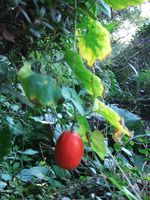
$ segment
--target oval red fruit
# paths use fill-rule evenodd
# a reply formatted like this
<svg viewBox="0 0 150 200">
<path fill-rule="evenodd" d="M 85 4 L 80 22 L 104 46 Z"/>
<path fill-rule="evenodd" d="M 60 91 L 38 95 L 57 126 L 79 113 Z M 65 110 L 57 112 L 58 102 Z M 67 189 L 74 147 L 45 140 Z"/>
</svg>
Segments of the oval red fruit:
<svg viewBox="0 0 150 200">
<path fill-rule="evenodd" d="M 58 139 L 56 145 L 55 155 L 56 163 L 61 167 L 65 169 L 71 170 L 76 168 L 80 163 L 84 152 L 84 147 L 83 142 L 79 134 L 69 131 L 63 133 L 62 134 Z"/>
</svg>

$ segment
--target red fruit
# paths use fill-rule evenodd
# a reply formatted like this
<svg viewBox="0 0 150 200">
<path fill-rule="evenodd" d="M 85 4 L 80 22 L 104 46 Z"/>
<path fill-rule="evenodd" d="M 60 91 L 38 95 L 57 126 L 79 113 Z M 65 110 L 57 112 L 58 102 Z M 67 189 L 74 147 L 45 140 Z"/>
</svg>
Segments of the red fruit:
<svg viewBox="0 0 150 200">
<path fill-rule="evenodd" d="M 79 134 L 69 131 L 63 133 L 62 134 L 58 139 L 56 144 L 56 148 L 55 155 L 56 163 L 61 167 L 65 169 L 71 170 L 76 168 L 80 163 L 84 152 L 84 147 L 83 142 Z"/>
</svg>

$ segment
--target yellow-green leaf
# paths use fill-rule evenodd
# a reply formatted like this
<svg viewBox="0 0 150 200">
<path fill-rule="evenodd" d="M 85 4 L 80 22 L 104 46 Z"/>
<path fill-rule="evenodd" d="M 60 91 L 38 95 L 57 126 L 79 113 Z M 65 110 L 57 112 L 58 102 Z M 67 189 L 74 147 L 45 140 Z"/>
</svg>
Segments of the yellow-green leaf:
<svg viewBox="0 0 150 200">
<path fill-rule="evenodd" d="M 77 116 L 77 119 L 80 125 L 78 131 L 82 138 L 84 142 L 84 143 L 88 143 L 87 134 L 88 133 L 90 132 L 90 126 L 87 120 L 84 116 Z"/>
<path fill-rule="evenodd" d="M 91 146 L 93 150 L 93 152 L 94 150 L 103 161 L 107 153 L 107 146 L 103 135 L 100 131 L 96 130 L 90 135 L 91 141 Z"/>
<path fill-rule="evenodd" d="M 67 50 L 65 53 L 64 58 L 66 62 L 71 68 L 74 72 L 77 77 L 82 83 L 86 88 L 89 94 L 93 95 L 95 98 L 101 96 L 102 96 L 103 92 L 103 86 L 100 78 L 87 69 L 85 67 L 83 61 L 80 56 L 76 53 L 70 50 Z"/>
<path fill-rule="evenodd" d="M 56 104 L 60 97 L 61 93 L 59 87 L 57 86 L 55 81 L 49 76 L 33 72 L 31 69 L 31 65 L 29 63 L 25 63 L 23 67 L 20 70 L 18 74 L 19 78 L 19 79 L 27 97 L 28 97 L 31 102 L 37 105 L 44 106 L 49 106 L 53 104 Z"/>
<path fill-rule="evenodd" d="M 141 4 L 145 1 L 143 0 L 104 0 L 105 2 L 113 8 L 117 10 L 120 10 L 126 8 L 130 6 L 133 6 Z"/>
<path fill-rule="evenodd" d="M 78 42 L 79 53 L 81 57 L 87 61 L 88 66 L 92 66 L 97 59 L 99 60 L 103 60 L 111 51 L 111 47 L 110 43 L 109 32 L 102 26 L 100 22 L 94 20 L 88 17 L 84 17 L 82 20 L 81 24 L 79 24 L 78 29 L 76 34 Z"/>
<path fill-rule="evenodd" d="M 93 111 L 96 112 L 98 112 L 100 114 L 111 124 L 118 130 L 122 133 L 127 135 L 130 136 L 131 136 L 131 134 L 129 130 L 124 126 L 123 121 L 123 120 L 118 113 L 113 110 L 107 106 L 102 102 L 97 99 L 96 99 L 94 103 Z"/>
</svg>

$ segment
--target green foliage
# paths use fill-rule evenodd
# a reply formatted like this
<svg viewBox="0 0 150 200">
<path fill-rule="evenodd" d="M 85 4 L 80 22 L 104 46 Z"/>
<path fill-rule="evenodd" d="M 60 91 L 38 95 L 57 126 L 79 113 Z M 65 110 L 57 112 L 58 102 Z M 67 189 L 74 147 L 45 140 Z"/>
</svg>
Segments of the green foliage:
<svg viewBox="0 0 150 200">
<path fill-rule="evenodd" d="M 50 76 L 40 74 L 32 72 L 30 64 L 25 64 L 23 68 L 19 70 L 19 78 L 23 87 L 24 90 L 27 96 L 30 100 L 32 102 L 37 105 L 48 106 L 49 106 L 56 103 L 60 97 L 60 90 L 54 81 Z"/>
<path fill-rule="evenodd" d="M 0 142 L 1 140 L 0 145 L 0 163 L 3 159 L 3 157 L 9 153 L 11 149 L 13 139 L 13 135 L 12 134 L 8 128 L 9 127 L 0 127 Z"/>
<path fill-rule="evenodd" d="M 81 24 L 79 24 L 79 29 L 77 32 L 77 38 L 78 42 L 79 52 L 82 58 L 86 60 L 88 66 L 93 66 L 94 63 L 96 59 L 102 60 L 103 59 L 111 52 L 111 48 L 110 44 L 109 35 L 108 31 L 97 21 L 94 20 L 90 18 L 84 17 Z"/>
<path fill-rule="evenodd" d="M 109 5 L 115 9 L 120 10 L 130 6 L 138 5 L 143 3 L 145 1 L 143 0 L 127 0 L 129 1 L 123 0 L 104 0 L 105 2 L 109 4 Z"/>
<path fill-rule="evenodd" d="M 8 65 L 9 67 L 10 63 L 6 57 L 2 56 L 0 56 L 0 80 L 3 80 L 4 77 L 7 77 L 8 69 Z"/>
<path fill-rule="evenodd" d="M 115 96 L 122 92 L 120 85 L 116 79 L 116 74 L 106 67 L 98 76 L 94 73 L 97 69 L 98 61 L 106 57 L 111 51 L 109 32 L 113 32 L 116 27 L 115 21 L 110 20 L 112 10 L 109 6 L 120 9 L 131 5 L 130 1 L 89 1 L 50 1 L 44 0 L 2 1 L 0 5 L 0 51 L 1 55 L 0 60 L 0 120 L 1 124 L 0 129 L 0 191 L 2 200 L 13 199 L 62 199 L 67 197 L 71 199 L 119 199 L 123 198 L 134 199 L 146 198 L 148 193 L 147 181 L 150 179 L 148 175 L 149 133 L 147 129 L 144 133 L 142 119 L 127 110 L 105 105 L 102 100 L 107 93 L 115 100 Z M 56 141 L 63 131 L 72 129 L 80 134 L 85 144 L 84 155 L 80 166 L 73 171 L 66 171 L 57 166 L 54 159 Z M 125 125 L 130 129 L 135 131 L 136 135 L 132 137 Z M 138 1 L 131 1 L 135 5 Z M 93 66 L 92 70 L 86 66 Z M 34 107 L 33 103 L 41 107 Z M 99 97 L 101 100 L 95 99 Z"/>
<path fill-rule="evenodd" d="M 89 140 L 88 142 L 87 133 L 91 132 L 90 131 L 90 126 L 86 118 L 82 116 L 78 116 L 77 119 L 79 123 L 80 126 L 79 127 L 78 131 L 82 138 L 85 144 L 87 143 L 88 145 Z"/>
<path fill-rule="evenodd" d="M 84 64 L 81 58 L 78 54 L 73 52 L 73 51 L 68 50 L 65 54 L 65 60 L 67 63 L 72 69 L 77 77 L 86 88 L 89 93 L 90 94 L 94 96 L 94 98 L 99 97 L 97 96 L 102 96 L 103 90 L 103 86 L 101 81 L 99 77 L 98 77 L 94 74 L 89 71 L 89 70 L 84 67 Z"/>
<path fill-rule="evenodd" d="M 81 99 L 77 94 L 78 93 L 74 92 L 76 91 L 70 88 L 65 87 L 63 88 L 62 89 L 62 96 L 67 100 L 71 101 L 75 107 L 81 115 L 84 115 L 84 110 L 82 106 L 83 103 Z"/>
<path fill-rule="evenodd" d="M 137 81 L 139 81 L 139 83 L 140 87 L 144 89 L 144 90 L 148 90 L 148 89 L 150 86 L 150 70 L 148 69 L 146 70 L 144 70 L 139 73 L 139 76 Z"/>
<path fill-rule="evenodd" d="M 95 130 L 91 135 L 91 146 L 93 150 L 94 151 L 98 154 L 101 159 L 104 160 L 105 157 L 107 153 L 107 148 L 103 134 L 99 131 L 97 130 Z"/>
<path fill-rule="evenodd" d="M 97 99 L 96 99 L 94 103 L 93 111 L 97 112 L 103 116 L 103 117 L 109 121 L 109 123 L 113 125 L 117 130 L 118 132 L 118 130 L 122 132 L 124 134 L 128 134 L 126 135 L 131 136 L 131 134 L 128 130 L 124 125 L 124 123 L 121 117 L 113 110 Z M 116 139 L 118 139 L 117 137 Z"/>
<path fill-rule="evenodd" d="M 124 120 L 125 124 L 128 128 L 129 130 L 134 131 L 134 134 L 137 135 L 139 133 L 140 134 L 144 133 L 143 123 L 140 117 L 135 114 L 132 113 L 127 110 L 116 107 L 118 106 L 110 105 L 110 108 L 116 111 Z"/>
</svg>

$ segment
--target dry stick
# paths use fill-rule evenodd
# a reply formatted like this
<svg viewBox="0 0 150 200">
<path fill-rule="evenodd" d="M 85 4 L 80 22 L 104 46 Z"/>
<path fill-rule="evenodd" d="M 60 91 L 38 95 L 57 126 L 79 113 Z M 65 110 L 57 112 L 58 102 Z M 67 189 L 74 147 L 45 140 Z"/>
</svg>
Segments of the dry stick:
<svg viewBox="0 0 150 200">
<path fill-rule="evenodd" d="M 136 191 L 129 179 L 123 170 L 120 166 L 117 161 L 111 153 L 109 152 L 110 157 L 112 158 L 116 165 L 122 173 L 124 177 L 127 181 L 130 186 L 135 194 L 137 198 L 137 200 L 142 200 L 140 196 Z"/>
</svg>

